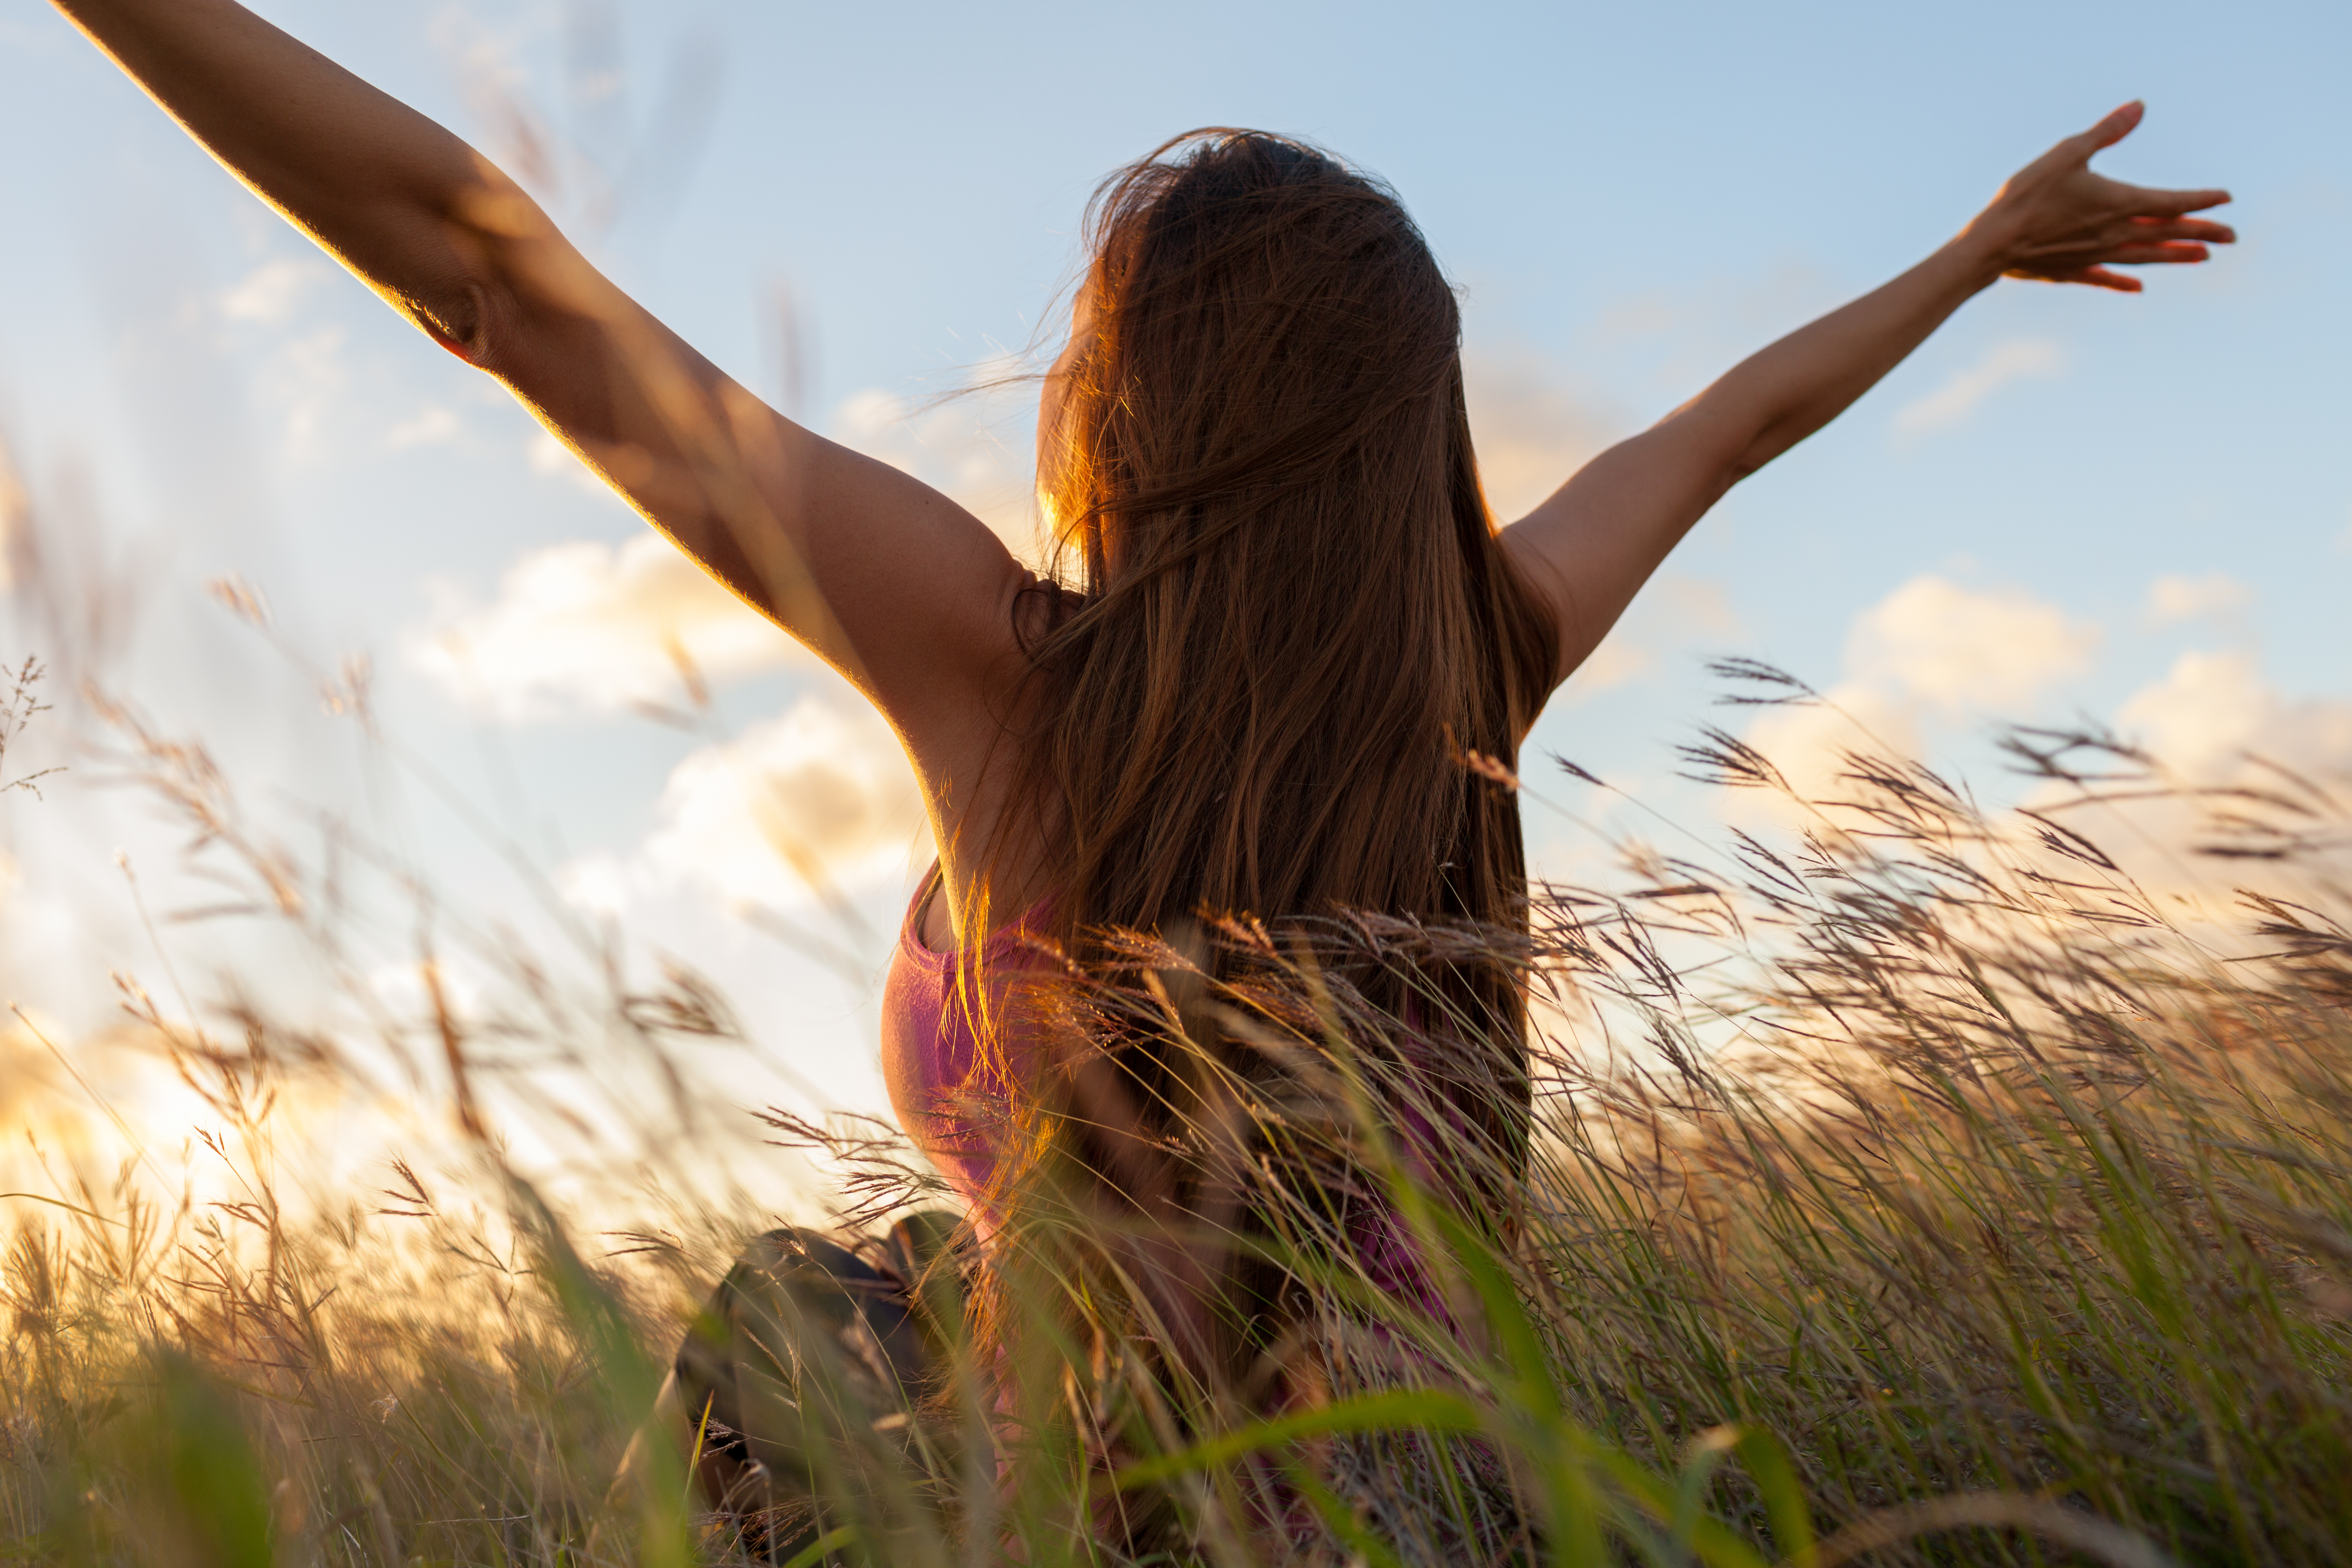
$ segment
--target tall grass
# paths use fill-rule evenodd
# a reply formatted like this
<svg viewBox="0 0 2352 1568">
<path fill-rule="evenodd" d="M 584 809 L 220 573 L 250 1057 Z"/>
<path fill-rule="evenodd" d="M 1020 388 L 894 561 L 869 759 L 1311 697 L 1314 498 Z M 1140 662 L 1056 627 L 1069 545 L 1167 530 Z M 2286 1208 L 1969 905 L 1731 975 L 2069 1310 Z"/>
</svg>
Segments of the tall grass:
<svg viewBox="0 0 2352 1568">
<path fill-rule="evenodd" d="M 2313 846 L 2345 820 L 2323 784 L 2199 795 L 2108 739 L 2016 732 L 2012 753 L 2042 781 L 2034 811 L 1993 814 L 1916 764 L 1854 755 L 1832 801 L 1800 801 L 1767 759 L 1717 733 L 1690 755 L 1717 782 L 1773 795 L 1806 829 L 1777 846 L 1739 833 L 1686 858 L 1635 853 L 1612 888 L 1538 887 L 1529 937 L 1350 918 L 1268 933 L 1244 921 L 1128 942 L 1118 972 L 1078 977 L 1084 1027 L 1150 1028 L 1175 1051 L 1158 1144 L 1192 1184 L 1157 1208 L 1136 1190 L 1115 1206 L 1045 1159 L 985 1258 L 964 1238 L 971 1307 L 926 1398 L 906 1411 L 860 1394 L 856 1346 L 807 1334 L 799 1376 L 816 1510 L 798 1536 L 709 1508 L 658 1436 L 614 1483 L 672 1344 L 743 1237 L 743 1216 L 675 1211 L 592 1246 L 502 1165 L 492 1113 L 464 1092 L 471 1053 L 624 1023 L 645 1047 L 728 1025 L 696 983 L 463 1015 L 434 986 L 413 1031 L 440 1043 L 485 1181 L 442 1195 L 404 1167 L 296 1221 L 256 1167 L 247 1201 L 159 1211 L 130 1173 L 23 1208 L 0 1271 L 12 1323 L 0 1368 L 0 1506 L 8 1553 L 37 1562 L 579 1564 L 776 1557 L 901 1563 L 1072 1562 L 2334 1563 L 2352 1539 L 2352 931 Z M 1419 1080 L 1396 1067 L 1408 1029 L 1369 1010 L 1350 979 L 1381 963 L 1426 973 L 1471 953 L 1519 969 L 1540 1003 L 1535 1130 L 1524 1164 L 1471 1138 L 1416 1152 L 1394 1135 Z M 2181 926 L 2081 828 L 2103 800 L 2158 794 L 2205 814 L 2219 849 L 2257 856 L 2268 887 L 2232 926 Z M 269 1138 L 273 1084 L 346 1060 L 331 1031 L 247 1008 L 228 1019 L 145 1018 L 249 1146 Z M 1187 1285 L 1205 1258 L 1255 1268 L 1282 1331 L 1227 1374 L 1185 1356 Z M 850 1173 L 843 1208 L 870 1219 L 937 1193 L 887 1135 L 776 1114 L 780 1141 L 825 1145 Z M 226 785 L 164 792 L 265 884 L 296 875 L 257 835 L 223 841 Z M 1367 1261 L 1360 1220 L 1392 1213 L 1421 1289 Z M 187 752 L 134 727 L 124 733 L 154 783 L 185 780 Z M 1481 768 L 1541 812 L 1547 784 Z M 604 1037 L 540 1040 L 593 1060 Z M 299 924 L 314 905 L 262 900 Z"/>
</svg>

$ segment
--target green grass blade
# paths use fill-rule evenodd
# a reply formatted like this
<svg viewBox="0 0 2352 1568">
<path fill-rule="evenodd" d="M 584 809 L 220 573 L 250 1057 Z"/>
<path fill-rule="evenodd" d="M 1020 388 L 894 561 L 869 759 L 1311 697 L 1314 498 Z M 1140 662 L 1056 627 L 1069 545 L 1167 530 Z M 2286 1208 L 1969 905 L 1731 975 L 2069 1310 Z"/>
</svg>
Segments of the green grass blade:
<svg viewBox="0 0 2352 1568">
<path fill-rule="evenodd" d="M 1770 1431 L 1752 1423 L 1738 1426 L 1735 1450 L 1762 1498 L 1774 1541 L 1789 1568 L 1817 1568 L 1818 1550 L 1811 1513 L 1801 1481 L 1784 1447 Z"/>
<path fill-rule="evenodd" d="M 1370 1568 L 1404 1568 L 1402 1561 L 1384 1541 L 1364 1525 L 1350 1509 L 1304 1466 L 1293 1464 L 1286 1468 L 1290 1481 L 1308 1501 L 1333 1533 Z"/>
<path fill-rule="evenodd" d="M 1304 1437 L 1390 1430 L 1416 1430 L 1433 1433 L 1468 1434 L 1487 1428 L 1487 1415 L 1467 1398 L 1443 1390 L 1391 1390 L 1349 1399 L 1312 1410 L 1260 1421 L 1189 1448 L 1121 1468 L 1113 1479 L 1119 1489 L 1130 1489 L 1190 1472 L 1219 1467 L 1248 1456 L 1276 1449 Z"/>
<path fill-rule="evenodd" d="M 783 1564 L 781 1568 L 814 1568 L 831 1553 L 851 1543 L 856 1539 L 857 1531 L 854 1527 L 843 1526 L 822 1535 Z"/>
<path fill-rule="evenodd" d="M 564 1319 L 586 1355 L 605 1404 L 607 1419 L 620 1431 L 631 1430 L 652 1415 L 661 1383 L 660 1370 L 639 1344 L 625 1310 L 577 1255 L 560 1222 L 530 1186 L 516 1177 L 510 1184 L 537 1250 L 540 1272 Z M 646 1470 L 635 1500 L 639 1512 L 639 1568 L 685 1568 L 692 1556 L 683 1506 L 688 1482 L 680 1454 L 664 1434 L 651 1434 L 644 1450 Z"/>
<path fill-rule="evenodd" d="M 161 1402 L 155 1415 L 163 1447 L 163 1478 L 175 1512 L 187 1528 L 185 1543 L 203 1568 L 274 1568 L 273 1521 L 263 1472 L 232 1394 L 185 1356 L 171 1352 L 161 1357 Z"/>
<path fill-rule="evenodd" d="M 1675 1487 L 1624 1454 L 1603 1448 L 1596 1456 L 1598 1467 L 1640 1512 L 1670 1528 L 1677 1527 L 1679 1498 Z M 1766 1559 L 1719 1521 L 1701 1513 L 1679 1525 L 1680 1543 L 1708 1568 L 1772 1568 Z"/>
</svg>

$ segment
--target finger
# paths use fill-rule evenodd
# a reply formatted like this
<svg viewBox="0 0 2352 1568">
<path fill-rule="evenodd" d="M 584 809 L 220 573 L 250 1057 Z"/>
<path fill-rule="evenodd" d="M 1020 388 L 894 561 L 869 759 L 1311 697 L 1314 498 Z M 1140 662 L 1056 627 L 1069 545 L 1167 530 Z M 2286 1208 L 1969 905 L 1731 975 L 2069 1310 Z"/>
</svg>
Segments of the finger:
<svg viewBox="0 0 2352 1568">
<path fill-rule="evenodd" d="M 2136 293 L 2143 291 L 2144 285 L 2138 279 L 2115 272 L 2103 266 L 2093 266 L 2056 278 L 2058 281 L 2079 283 L 2121 292 Z"/>
<path fill-rule="evenodd" d="M 2135 100 L 2117 108 L 2075 140 L 2085 146 L 2085 156 L 2120 142 L 2137 127 L 2146 113 L 2144 100 Z"/>
<path fill-rule="evenodd" d="M 2139 231 L 2134 237 L 2137 240 L 2189 239 L 2217 244 L 2232 244 L 2237 238 L 2234 229 L 2228 226 L 2193 218 L 2166 218 L 2141 216 L 2130 220 L 2135 229 Z"/>
<path fill-rule="evenodd" d="M 2144 113 L 2144 104 L 2137 100 L 2116 109 L 2086 131 L 2061 141 L 2027 168 L 2020 176 L 2055 167 L 2085 166 L 2094 154 L 2123 139 L 2137 125 Z"/>
<path fill-rule="evenodd" d="M 2221 188 L 2175 190 L 2137 187 L 2126 187 L 2129 203 L 2138 212 L 2158 216 L 2176 216 L 2229 203 L 2232 199 L 2230 191 Z"/>
<path fill-rule="evenodd" d="M 2193 264 L 2208 260 L 2210 253 L 2202 243 L 2181 241 L 2148 244 L 2130 243 L 2113 247 L 2101 254 L 2101 264 L 2123 265 Z"/>
<path fill-rule="evenodd" d="M 2011 272 L 2011 276 L 2056 284 L 2077 284 L 2101 288 L 2121 292 L 2141 292 L 2143 287 L 2138 279 L 2112 270 L 2103 266 L 2023 268 Z"/>
</svg>

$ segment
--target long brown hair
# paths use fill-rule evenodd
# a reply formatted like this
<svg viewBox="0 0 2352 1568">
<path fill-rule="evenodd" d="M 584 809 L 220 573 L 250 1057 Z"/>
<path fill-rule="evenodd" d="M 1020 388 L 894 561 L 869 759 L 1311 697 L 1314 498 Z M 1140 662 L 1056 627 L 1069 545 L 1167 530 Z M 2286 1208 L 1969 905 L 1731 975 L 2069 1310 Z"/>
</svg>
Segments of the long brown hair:
<svg viewBox="0 0 2352 1568">
<path fill-rule="evenodd" d="M 1045 432 L 1040 489 L 1065 548 L 1075 601 L 1030 650 L 1037 674 L 1017 766 L 1054 859 L 1056 924 L 1065 934 L 1110 924 L 1149 931 L 1207 910 L 1276 917 L 1349 909 L 1510 924 L 1523 895 L 1524 857 L 1516 804 L 1461 764 L 1465 750 L 1507 760 L 1549 685 L 1557 655 L 1553 626 L 1503 552 L 1480 487 L 1465 407 L 1458 303 L 1425 241 L 1391 191 L 1307 144 L 1259 132 L 1208 128 L 1178 137 L 1107 181 L 1088 210 L 1090 334 L 1066 372 L 1055 429 Z"/>
<path fill-rule="evenodd" d="M 1108 931 L 1161 932 L 1205 917 L 1327 921 L 1348 911 L 1524 930 L 1524 854 L 1516 801 L 1464 763 L 1470 751 L 1508 762 L 1549 684 L 1557 656 L 1553 626 L 1502 551 L 1480 487 L 1465 407 L 1458 303 L 1422 235 L 1390 189 L 1303 142 L 1252 131 L 1211 128 L 1180 136 L 1106 181 L 1088 209 L 1087 330 L 1068 355 L 1056 418 L 1042 434 L 1040 490 L 1064 551 L 1018 713 L 1014 790 L 1032 844 L 1045 846 L 1054 931 L 1079 959 L 1109 960 Z M 1450 1014 L 1507 1060 L 1459 1077 L 1458 1114 L 1497 1147 L 1523 1139 L 1527 1107 L 1522 993 L 1517 976 L 1471 961 L 1437 978 L 1369 972 L 1350 984 L 1395 1017 Z M 1170 1064 L 1133 1037 L 1116 1055 L 1141 1105 L 1164 1104 Z M 1079 1163 L 1115 1186 L 1105 1151 L 1078 1149 Z"/>
</svg>

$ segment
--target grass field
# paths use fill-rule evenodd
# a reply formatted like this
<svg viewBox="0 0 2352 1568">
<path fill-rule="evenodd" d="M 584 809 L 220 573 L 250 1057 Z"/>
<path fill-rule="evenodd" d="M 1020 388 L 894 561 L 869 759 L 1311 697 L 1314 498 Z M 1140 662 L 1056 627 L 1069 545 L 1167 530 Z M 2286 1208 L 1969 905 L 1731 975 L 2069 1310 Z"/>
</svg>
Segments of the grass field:
<svg viewBox="0 0 2352 1568">
<path fill-rule="evenodd" d="M 2041 777 L 2036 812 L 1989 816 L 1922 768 L 1856 756 L 1834 801 L 1782 804 L 1805 828 L 1777 848 L 1737 834 L 1678 858 L 1640 851 L 1612 888 L 1538 889 L 1532 942 L 1360 924 L 1268 957 L 1255 987 L 1209 984 L 1170 951 L 1129 999 L 1192 1040 L 1241 1041 L 1273 1068 L 1217 1089 L 1234 1055 L 1203 1050 L 1191 1148 L 1242 1147 L 1262 1223 L 1252 1244 L 1312 1285 L 1316 1306 L 1276 1350 L 1318 1373 L 1280 1411 L 1169 1371 L 1135 1236 L 1046 1194 L 994 1252 L 998 1338 L 963 1353 L 914 1418 L 862 1405 L 818 1351 L 803 1370 L 823 1537 L 795 1558 L 888 1563 L 1276 1562 L 2338 1563 L 2352 1529 L 2352 937 L 2324 859 L 2344 820 L 2326 787 L 2281 776 L 2259 791 L 2183 793 L 2104 741 L 2019 733 L 2012 752 Z M 135 1177 L 17 1204 L 0 1280 L 11 1322 L 0 1367 L 0 1554 L 26 1563 L 574 1564 L 728 1560 L 762 1544 L 704 1509 L 663 1443 L 613 1483 L 679 1331 L 744 1236 L 745 1215 L 667 1213 L 625 1241 L 571 1235 L 527 1186 L 499 1177 L 495 1132 L 468 1100 L 486 1177 L 448 1195 L 404 1172 L 293 1219 L 264 1182 L 238 1204 L 159 1210 Z M 1387 1094 L 1345 990 L 1349 963 L 1426 958 L 1452 941 L 1496 943 L 1543 999 L 1535 1154 L 1525 1172 L 1486 1173 L 1513 1224 L 1463 1224 L 1422 1190 L 1369 1107 Z M 2165 793 L 2209 829 L 2203 866 L 2284 890 L 2191 925 L 2097 847 L 2093 800 Z M 334 1058 L 314 1032 L 254 1014 L 194 1027 L 155 1013 L 149 1025 L 235 1126 L 266 1136 L 273 1089 Z M 1392 1192 L 1444 1300 L 1385 1292 L 1335 1246 L 1328 1184 L 1292 1180 L 1277 1153 L 1308 1148 Z M 625 1016 L 647 1040 L 726 1026 L 683 976 L 664 997 L 585 996 L 538 1022 Z M 866 1212 L 918 1195 L 887 1144 L 847 1124 L 793 1134 L 830 1142 Z M 227 810 L 158 741 L 131 740 L 193 826 Z M 1737 788 L 1781 790 L 1770 763 L 1718 735 L 1693 749 L 1693 766 Z M 428 1027 L 460 1066 L 479 1028 L 430 990 Z M 1147 1522 L 1114 1549 L 1102 1521 L 1120 1512 Z"/>
</svg>

